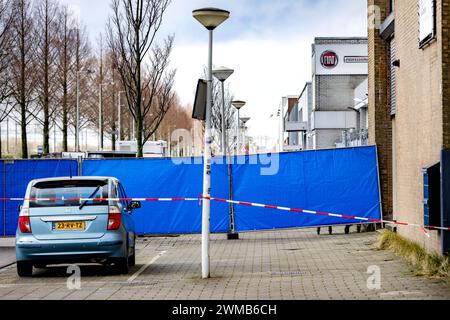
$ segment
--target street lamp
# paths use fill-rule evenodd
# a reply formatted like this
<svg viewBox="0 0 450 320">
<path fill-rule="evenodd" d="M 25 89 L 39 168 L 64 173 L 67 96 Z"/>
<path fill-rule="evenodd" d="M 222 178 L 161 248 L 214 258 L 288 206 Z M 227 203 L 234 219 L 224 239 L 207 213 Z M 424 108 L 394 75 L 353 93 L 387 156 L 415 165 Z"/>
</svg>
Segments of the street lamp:
<svg viewBox="0 0 450 320">
<path fill-rule="evenodd" d="M 102 88 L 103 86 L 114 85 L 114 82 L 112 81 L 108 82 L 99 84 L 99 150 L 103 150 L 104 147 L 103 142 L 103 115 L 102 96 L 103 96 L 102 92 Z"/>
<path fill-rule="evenodd" d="M 222 92 L 222 106 L 221 110 L 222 126 L 222 143 L 221 145 L 223 154 L 226 155 L 227 151 L 226 127 L 225 108 L 225 100 L 224 83 L 234 72 L 234 70 L 225 67 L 221 67 L 214 70 L 213 71 L 213 76 L 221 82 Z"/>
<path fill-rule="evenodd" d="M 204 145 L 205 143 L 204 158 L 203 189 L 202 218 L 202 279 L 210 278 L 209 251 L 210 219 L 211 174 L 211 141 L 211 120 L 212 98 L 212 65 L 213 43 L 213 30 L 226 20 L 229 16 L 230 12 L 225 10 L 214 8 L 203 8 L 192 11 L 193 17 L 201 23 L 208 31 L 209 35 L 208 58 L 207 96 L 205 132 Z"/>
<path fill-rule="evenodd" d="M 237 118 L 238 116 L 237 134 L 236 153 L 237 155 L 239 151 L 240 141 L 240 109 L 242 109 L 246 104 L 246 102 L 242 101 L 233 101 L 232 104 L 237 110 L 238 111 Z"/>
<path fill-rule="evenodd" d="M 79 103 L 80 97 L 79 89 L 80 75 L 82 73 L 91 74 L 95 73 L 95 71 L 90 69 L 85 70 L 82 68 L 81 70 L 77 71 L 76 80 L 76 133 L 75 137 L 76 151 L 80 153 L 80 141 L 79 137 L 80 127 L 80 107 Z"/>
<path fill-rule="evenodd" d="M 222 126 L 222 151 L 227 160 L 229 187 L 230 200 L 232 200 L 232 168 L 230 158 L 230 154 L 228 146 L 226 119 L 225 116 L 225 100 L 224 83 L 234 72 L 234 70 L 224 67 L 219 67 L 213 71 L 213 75 L 221 82 L 222 90 L 222 106 L 221 110 Z M 239 234 L 235 233 L 235 229 L 234 210 L 233 205 L 230 201 L 229 206 L 229 232 L 227 235 L 227 240 L 235 240 L 239 239 Z"/>
<path fill-rule="evenodd" d="M 243 145 L 245 149 L 246 147 L 246 123 L 252 118 L 248 117 L 242 117 L 244 118 L 240 118 L 241 123 L 242 121 L 243 127 Z"/>
</svg>

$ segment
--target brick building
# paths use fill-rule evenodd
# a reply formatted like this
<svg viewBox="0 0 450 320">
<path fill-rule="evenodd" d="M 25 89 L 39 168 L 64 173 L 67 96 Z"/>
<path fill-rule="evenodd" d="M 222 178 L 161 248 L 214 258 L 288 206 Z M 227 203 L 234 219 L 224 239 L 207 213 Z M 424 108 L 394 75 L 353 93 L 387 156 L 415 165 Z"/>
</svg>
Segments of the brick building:
<svg viewBox="0 0 450 320">
<path fill-rule="evenodd" d="M 369 34 L 369 86 L 368 102 L 369 124 L 369 143 L 377 144 L 379 157 L 381 186 L 384 217 L 425 225 L 448 227 L 450 223 L 449 198 L 449 188 L 448 151 L 450 143 L 450 0 L 410 0 L 404 1 L 368 0 Z M 430 252 L 446 252 L 449 248 L 449 231 L 428 230 L 426 235 L 421 229 L 401 225 L 398 229 L 400 234 L 420 244 Z"/>
</svg>

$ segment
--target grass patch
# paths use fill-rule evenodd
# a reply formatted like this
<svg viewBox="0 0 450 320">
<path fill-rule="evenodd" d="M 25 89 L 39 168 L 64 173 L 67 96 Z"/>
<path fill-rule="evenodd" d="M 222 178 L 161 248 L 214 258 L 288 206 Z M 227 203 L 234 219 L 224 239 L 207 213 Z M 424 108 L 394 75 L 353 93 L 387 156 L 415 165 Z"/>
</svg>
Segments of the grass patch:
<svg viewBox="0 0 450 320">
<path fill-rule="evenodd" d="M 416 275 L 425 276 L 435 278 L 442 278 L 450 285 L 450 258 L 439 254 L 428 254 L 423 247 L 402 237 L 396 233 L 388 230 L 385 230 L 379 237 L 377 243 L 377 248 L 383 250 L 389 250 L 393 252 L 398 256 L 405 258 L 412 266 Z"/>
</svg>

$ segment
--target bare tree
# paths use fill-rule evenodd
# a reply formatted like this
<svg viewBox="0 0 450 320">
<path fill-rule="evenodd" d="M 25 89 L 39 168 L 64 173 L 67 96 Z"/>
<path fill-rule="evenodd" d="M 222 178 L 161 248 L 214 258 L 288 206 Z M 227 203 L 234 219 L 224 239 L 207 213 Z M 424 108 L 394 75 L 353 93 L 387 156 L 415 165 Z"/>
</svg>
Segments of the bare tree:
<svg viewBox="0 0 450 320">
<path fill-rule="evenodd" d="M 79 77 L 80 111 L 80 130 L 90 126 L 97 117 L 97 114 L 93 114 L 92 111 L 98 105 L 96 100 L 97 94 L 96 86 L 86 72 L 87 70 L 94 69 L 93 67 L 96 63 L 95 59 L 91 54 L 91 48 L 87 37 L 85 28 L 82 26 L 78 26 L 75 30 L 75 39 L 74 46 L 75 55 L 73 69 L 74 82 L 77 76 Z M 70 118 L 74 133 L 76 130 L 76 98 L 73 102 L 74 107 L 70 109 L 71 113 Z M 74 95 L 76 96 L 76 87 Z"/>
<path fill-rule="evenodd" d="M 168 70 L 168 60 L 172 47 L 173 37 L 169 37 L 162 47 L 154 46 L 154 40 L 163 20 L 163 16 L 171 0 L 113 0 L 111 5 L 113 12 L 107 26 L 108 44 L 113 54 L 124 89 L 128 106 L 136 124 L 136 134 L 138 150 L 138 157 L 143 157 L 143 146 L 157 128 L 168 109 L 173 98 L 172 89 L 174 72 Z M 151 65 L 145 76 L 144 62 L 148 53 L 151 53 Z"/>
<path fill-rule="evenodd" d="M 0 0 L 0 75 L 0 102 L 3 103 L 10 94 L 10 88 L 8 87 L 9 77 L 8 69 L 7 69 L 11 59 L 11 43 L 12 39 L 11 34 L 11 30 L 12 18 L 11 7 L 7 0 Z"/>
<path fill-rule="evenodd" d="M 11 75 L 10 88 L 15 110 L 18 114 L 21 130 L 22 158 L 28 158 L 27 126 L 33 118 L 32 115 L 37 113 L 37 109 L 36 104 L 32 104 L 35 99 L 35 78 L 34 74 L 35 68 L 35 62 L 34 57 L 35 43 L 33 38 L 34 30 L 31 1 L 27 0 L 16 0 L 11 2 L 13 18 L 12 26 L 13 47 L 11 50 L 12 57 L 9 71 Z"/>
<path fill-rule="evenodd" d="M 59 12 L 59 28 L 57 45 L 58 53 L 58 66 L 57 79 L 59 84 L 59 88 L 58 92 L 60 92 L 59 101 L 59 108 L 58 113 L 61 122 L 62 138 L 62 150 L 67 153 L 68 150 L 68 138 L 69 126 L 70 110 L 73 110 L 75 98 L 74 86 L 75 88 L 76 75 L 74 71 L 76 39 L 76 32 L 70 27 L 74 26 L 75 22 L 72 14 L 65 5 Z"/>
<path fill-rule="evenodd" d="M 11 112 L 12 108 L 9 98 L 11 93 L 10 88 L 8 85 L 10 80 L 10 75 L 8 71 L 8 66 L 11 60 L 11 43 L 12 39 L 11 34 L 11 26 L 12 20 L 11 7 L 8 3 L 8 1 L 0 0 L 0 71 L 0 144 L 0 159 L 2 156 L 1 125 L 6 118 L 8 118 Z"/>
<path fill-rule="evenodd" d="M 56 109 L 55 107 L 54 94 L 57 84 L 55 80 L 57 72 L 57 51 L 56 44 L 57 40 L 55 36 L 58 32 L 57 13 L 57 4 L 52 0 L 41 0 L 37 5 L 35 12 L 35 17 L 36 25 L 35 32 L 37 44 L 36 49 L 36 73 L 40 80 L 36 82 L 37 95 L 38 95 L 37 103 L 42 111 L 38 114 L 34 114 L 34 119 L 43 125 L 43 153 L 47 155 L 50 151 L 49 145 L 50 127 L 52 118 L 54 118 Z"/>
</svg>

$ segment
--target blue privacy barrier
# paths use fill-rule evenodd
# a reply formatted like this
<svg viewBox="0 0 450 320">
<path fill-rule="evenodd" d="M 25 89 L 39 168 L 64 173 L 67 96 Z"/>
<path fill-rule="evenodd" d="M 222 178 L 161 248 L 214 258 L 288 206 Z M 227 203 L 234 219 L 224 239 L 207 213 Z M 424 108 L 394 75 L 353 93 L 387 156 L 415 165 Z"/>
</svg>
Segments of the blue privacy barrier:
<svg viewBox="0 0 450 320">
<path fill-rule="evenodd" d="M 233 159 L 233 198 L 237 200 L 326 212 L 343 214 L 376 219 L 381 219 L 376 147 L 360 147 L 355 148 L 240 157 Z M 123 159 L 119 160 L 87 160 L 83 162 L 83 175 L 114 176 L 122 181 L 129 197 L 176 197 L 199 197 L 202 192 L 203 164 L 186 164 L 194 162 L 194 159 L 184 159 L 185 164 L 176 164 L 169 159 Z M 149 202 L 143 204 L 143 209 L 134 211 L 138 233 L 159 234 L 182 233 L 197 233 L 201 231 L 201 206 L 195 202 Z M 295 228 L 354 223 L 356 221 L 329 217 L 280 211 L 235 205 L 236 231 L 264 230 L 282 228 Z M 222 164 L 214 164 L 212 168 L 212 196 L 218 198 L 229 198 L 228 188 L 227 167 L 220 158 Z M 211 206 L 211 232 L 227 232 L 229 224 L 229 205 L 212 201 Z"/>
<path fill-rule="evenodd" d="M 359 147 L 355 148 L 239 157 L 233 159 L 233 199 L 236 200 L 377 219 L 381 219 L 376 147 Z M 121 180 L 129 197 L 142 198 L 199 198 L 202 192 L 203 166 L 199 158 L 173 159 L 185 163 L 177 164 L 170 159 L 132 159 L 86 160 L 82 162 L 83 176 L 114 176 Z M 162 234 L 199 233 L 201 229 L 201 205 L 196 201 L 184 202 L 143 202 L 143 208 L 134 212 L 138 234 Z M 0 161 L 0 193 L 3 198 L 16 197 L 23 197 L 29 181 L 37 178 L 76 175 L 77 169 L 77 160 L 25 160 L 7 161 Z M 356 223 L 356 221 L 317 215 L 272 210 L 263 208 L 234 205 L 237 232 L 259 230 L 309 227 Z M 212 167 L 212 197 L 229 199 L 228 182 L 228 169 L 222 158 L 215 158 L 216 162 Z M 3 228 L 0 233 L 4 235 L 14 235 L 17 226 L 18 206 L 22 203 L 11 201 L 1 201 L 1 209 L 0 224 Z M 211 206 L 211 230 L 216 233 L 227 232 L 229 228 L 229 204 L 212 201 Z"/>
<path fill-rule="evenodd" d="M 77 160 L 0 160 L 0 192 L 1 198 L 21 198 L 25 196 L 26 187 L 31 180 L 42 178 L 77 175 Z M 7 236 L 15 235 L 19 213 L 18 206 L 23 202 L 7 201 L 0 201 L 1 208 L 0 225 L 2 228 L 0 234 Z"/>
<path fill-rule="evenodd" d="M 366 218 L 381 219 L 381 209 L 378 176 L 376 147 L 359 147 L 355 148 L 278 154 L 271 157 L 271 170 L 264 164 L 250 164 L 263 162 L 268 163 L 267 159 L 256 160 L 257 156 L 242 157 L 241 162 L 246 164 L 237 164 L 233 166 L 233 187 L 234 199 L 240 201 L 246 201 L 299 209 L 355 216 Z M 358 223 L 358 221 L 317 215 L 281 211 L 237 205 L 235 209 L 236 230 L 243 231 L 323 226 Z M 276 175 L 262 175 L 265 169 L 267 174 L 278 168 Z M 277 155 L 280 162 L 276 163 Z"/>
<path fill-rule="evenodd" d="M 203 176 L 203 164 L 193 164 L 202 160 L 191 158 L 175 160 L 185 162 L 185 164 L 175 164 L 171 159 L 122 159 L 100 160 L 83 160 L 83 175 L 92 176 L 113 176 L 118 178 L 123 184 L 128 197 L 167 198 L 199 198 L 202 192 Z M 142 208 L 133 212 L 136 225 L 137 232 L 141 234 L 164 234 L 187 233 L 198 233 L 201 229 L 201 214 L 202 208 L 199 202 L 195 201 L 187 202 L 142 202 Z M 217 196 L 228 198 L 228 184 L 227 167 L 223 165 L 213 165 L 212 188 Z M 228 228 L 228 209 L 217 203 L 211 203 L 211 232 L 226 232 Z"/>
</svg>

